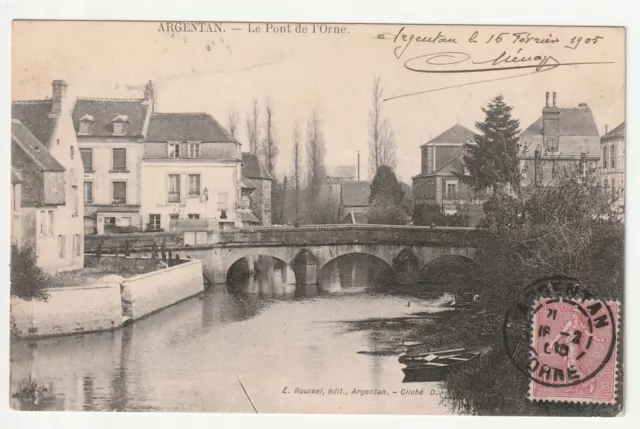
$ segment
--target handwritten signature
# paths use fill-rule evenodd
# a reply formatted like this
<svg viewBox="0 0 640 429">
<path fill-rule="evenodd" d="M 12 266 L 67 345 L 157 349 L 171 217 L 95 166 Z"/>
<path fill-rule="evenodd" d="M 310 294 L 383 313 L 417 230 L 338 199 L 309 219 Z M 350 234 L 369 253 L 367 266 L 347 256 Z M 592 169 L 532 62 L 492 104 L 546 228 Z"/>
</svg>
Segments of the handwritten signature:
<svg viewBox="0 0 640 429">
<path fill-rule="evenodd" d="M 462 52 L 440 52 L 416 56 L 406 61 L 403 65 L 410 71 L 422 73 L 467 73 L 490 72 L 521 69 L 532 69 L 536 72 L 548 71 L 561 66 L 571 66 L 593 64 L 609 64 L 613 62 L 561 62 L 550 55 L 519 55 L 522 50 L 520 48 L 514 56 L 504 51 L 494 58 L 482 61 L 474 61 L 469 54 Z"/>
</svg>

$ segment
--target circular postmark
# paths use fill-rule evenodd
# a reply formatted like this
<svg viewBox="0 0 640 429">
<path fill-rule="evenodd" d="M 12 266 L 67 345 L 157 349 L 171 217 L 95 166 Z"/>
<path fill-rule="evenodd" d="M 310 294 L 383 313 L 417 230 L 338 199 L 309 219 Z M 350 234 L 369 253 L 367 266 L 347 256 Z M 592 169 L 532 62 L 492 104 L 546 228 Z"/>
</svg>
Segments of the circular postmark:
<svg viewBox="0 0 640 429">
<path fill-rule="evenodd" d="M 616 351 L 617 307 L 615 313 L 607 301 L 597 299 L 574 278 L 565 276 L 553 276 L 534 281 L 524 289 L 520 301 L 510 308 L 505 315 L 503 326 L 503 342 L 507 355 L 517 370 L 540 386 L 569 388 L 592 379 L 607 366 Z"/>
</svg>

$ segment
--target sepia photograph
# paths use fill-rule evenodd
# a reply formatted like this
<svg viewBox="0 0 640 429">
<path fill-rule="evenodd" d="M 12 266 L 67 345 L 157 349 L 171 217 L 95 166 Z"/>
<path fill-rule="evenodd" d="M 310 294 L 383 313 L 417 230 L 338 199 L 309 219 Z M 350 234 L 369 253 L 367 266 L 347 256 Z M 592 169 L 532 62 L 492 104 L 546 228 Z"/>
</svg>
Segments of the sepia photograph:
<svg viewBox="0 0 640 429">
<path fill-rule="evenodd" d="M 624 414 L 626 139 L 626 35 L 624 27 L 453 25 L 377 23 L 178 21 L 78 21 L 16 19 L 11 25 L 11 200 L 9 406 L 14 411 L 90 411 L 207 413 L 553 416 L 615 417 Z"/>
</svg>

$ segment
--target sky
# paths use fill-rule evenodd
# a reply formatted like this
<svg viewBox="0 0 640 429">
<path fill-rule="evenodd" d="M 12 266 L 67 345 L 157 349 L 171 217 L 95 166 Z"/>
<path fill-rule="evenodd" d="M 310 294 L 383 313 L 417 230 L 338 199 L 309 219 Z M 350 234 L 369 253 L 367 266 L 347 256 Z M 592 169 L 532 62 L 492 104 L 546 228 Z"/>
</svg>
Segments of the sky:
<svg viewBox="0 0 640 429">
<path fill-rule="evenodd" d="M 221 32 L 180 31 L 177 25 L 157 22 L 14 21 L 12 33 L 12 99 L 41 99 L 50 95 L 52 79 L 67 80 L 69 97 L 141 97 L 141 87 L 150 80 L 155 84 L 159 112 L 209 112 L 226 127 L 229 113 L 236 110 L 240 118 L 237 136 L 247 151 L 246 120 L 253 99 L 264 105 L 267 98 L 273 106 L 276 135 L 280 151 L 276 171 L 280 176 L 292 174 L 291 158 L 294 124 L 298 123 L 304 140 L 306 123 L 315 108 L 324 124 L 326 166 L 356 165 L 357 153 L 361 153 L 361 178 L 368 178 L 368 148 L 373 79 L 379 77 L 384 89 L 383 112 L 394 132 L 397 146 L 397 176 L 408 184 L 420 171 L 420 145 L 458 123 L 474 131 L 474 123 L 483 119 L 482 107 L 498 94 L 502 94 L 524 130 L 541 115 L 546 91 L 556 91 L 558 107 L 576 107 L 580 102 L 589 104 L 601 134 L 625 120 L 625 34 L 622 28 L 556 27 L 425 26 L 336 24 L 337 33 L 322 33 L 320 26 L 292 24 L 278 33 L 263 23 L 220 23 Z M 536 55 L 560 63 L 593 63 L 534 69 L 492 70 L 499 67 L 539 64 Z M 557 43 L 537 43 L 512 34 L 529 32 L 531 37 L 558 39 Z M 504 53 L 531 61 L 490 63 Z M 444 57 L 433 58 L 428 65 L 426 55 L 453 51 L 447 66 Z M 477 68 L 493 69 L 487 72 L 468 72 Z M 450 72 L 446 73 L 423 73 L 424 69 Z M 417 36 L 433 40 L 417 41 Z M 497 43 L 497 34 L 504 33 Z"/>
</svg>

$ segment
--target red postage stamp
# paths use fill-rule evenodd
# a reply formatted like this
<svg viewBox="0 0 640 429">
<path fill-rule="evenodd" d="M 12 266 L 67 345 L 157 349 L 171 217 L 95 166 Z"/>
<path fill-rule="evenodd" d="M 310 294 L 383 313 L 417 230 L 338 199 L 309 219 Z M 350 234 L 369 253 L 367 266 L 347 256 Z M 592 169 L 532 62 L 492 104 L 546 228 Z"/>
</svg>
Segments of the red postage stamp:
<svg viewBox="0 0 640 429">
<path fill-rule="evenodd" d="M 585 301 L 556 298 L 544 298 L 537 301 L 534 307 L 532 326 L 533 330 L 530 367 L 531 378 L 529 396 L 530 400 L 612 404 L 616 402 L 619 303 L 612 301 L 603 301 L 589 300 Z"/>
</svg>

